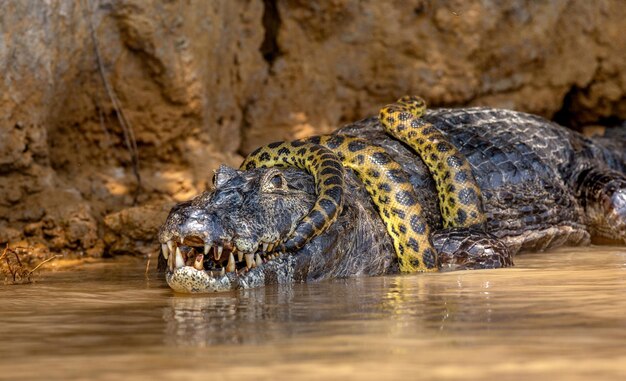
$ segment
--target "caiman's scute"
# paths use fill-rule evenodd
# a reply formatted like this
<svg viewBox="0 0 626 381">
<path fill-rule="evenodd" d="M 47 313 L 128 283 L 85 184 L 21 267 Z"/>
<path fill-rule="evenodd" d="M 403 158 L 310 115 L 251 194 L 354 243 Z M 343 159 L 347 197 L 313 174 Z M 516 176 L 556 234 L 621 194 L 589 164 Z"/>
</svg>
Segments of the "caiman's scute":
<svg viewBox="0 0 626 381">
<path fill-rule="evenodd" d="M 335 199 L 334 193 L 321 197 L 328 202 L 320 204 L 318 198 L 324 189 L 315 189 L 325 181 L 334 188 L 338 171 L 328 169 L 323 181 L 298 168 L 257 168 L 239 171 L 222 166 L 215 174 L 215 189 L 174 207 L 159 234 L 164 256 L 169 262 L 166 271 L 167 283 L 178 292 L 208 292 L 261 286 L 266 284 L 308 281 L 339 277 L 396 273 L 400 271 L 398 239 L 390 232 L 401 229 L 416 229 L 415 234 L 424 234 L 424 226 L 430 228 L 429 242 L 436 251 L 436 266 L 441 269 L 486 268 L 510 265 L 510 256 L 522 250 L 542 250 L 557 246 L 587 244 L 592 235 L 626 243 L 626 142 L 589 139 L 539 117 L 512 111 L 481 108 L 428 110 L 419 120 L 432 124 L 463 161 L 468 162 L 482 197 L 478 201 L 487 222 L 476 227 L 444 224 L 441 185 L 445 179 L 435 180 L 431 174 L 434 162 L 423 160 L 408 147 L 386 133 L 378 118 L 365 119 L 338 130 L 335 135 L 354 137 L 377 149 L 382 148 L 390 158 L 382 161 L 398 163 L 411 186 L 424 224 L 391 224 L 381 216 L 385 208 L 373 196 L 367 173 L 349 165 L 343 174 L 343 193 Z M 313 238 L 291 246 L 287 252 L 284 243 L 308 230 Z M 340 209 L 330 225 L 315 216 Z M 307 140 L 301 144 L 327 143 L 333 140 L 333 136 Z M 334 161 L 331 154 L 322 152 L 318 159 Z M 420 256 L 414 264 L 427 267 Z M 294 161 L 293 165 L 305 168 L 305 163 Z"/>
</svg>

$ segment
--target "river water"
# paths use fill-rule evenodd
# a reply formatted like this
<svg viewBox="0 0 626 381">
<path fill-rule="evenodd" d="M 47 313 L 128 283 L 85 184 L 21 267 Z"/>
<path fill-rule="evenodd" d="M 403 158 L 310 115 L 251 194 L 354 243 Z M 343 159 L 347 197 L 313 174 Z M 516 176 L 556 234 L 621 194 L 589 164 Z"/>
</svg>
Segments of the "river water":
<svg viewBox="0 0 626 381">
<path fill-rule="evenodd" d="M 43 274 L 34 285 L 0 286 L 0 380 L 147 380 L 168 379 L 201 380 L 318 380 L 326 379 L 349 380 L 413 379 L 434 380 L 626 380 L 626 247 L 565 248 L 547 253 L 519 255 L 516 268 L 507 269 L 353 279 L 242 291 L 219 295 L 191 296 L 174 294 L 155 273 L 144 274 L 145 262 L 128 260 L 83 266 L 78 270 Z"/>
</svg>

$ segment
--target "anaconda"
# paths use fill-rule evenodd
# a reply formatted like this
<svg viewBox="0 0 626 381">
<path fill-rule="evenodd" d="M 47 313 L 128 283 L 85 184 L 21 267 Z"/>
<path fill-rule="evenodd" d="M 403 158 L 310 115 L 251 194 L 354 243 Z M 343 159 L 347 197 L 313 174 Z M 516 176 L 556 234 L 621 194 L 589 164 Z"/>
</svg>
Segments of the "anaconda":
<svg viewBox="0 0 626 381">
<path fill-rule="evenodd" d="M 353 170 L 364 184 L 390 234 L 402 272 L 428 271 L 437 270 L 436 252 L 430 241 L 430 226 L 421 216 L 422 208 L 402 167 L 381 148 L 364 139 L 342 135 L 312 137 L 303 141 L 274 143 L 261 147 L 248 156 L 241 167 L 247 169 L 259 167 L 293 165 L 308 170 L 315 177 L 318 190 L 323 192 L 336 186 L 336 181 L 327 185 L 324 177 L 340 175 L 334 168 L 329 168 L 327 161 L 339 161 Z M 412 147 L 426 165 L 435 181 L 444 227 L 481 227 L 485 220 L 480 193 L 467 159 L 452 145 L 445 138 L 441 132 L 420 118 L 427 106 L 421 98 L 406 96 L 380 110 L 379 120 L 387 133 Z M 296 240 L 303 243 L 322 232 L 336 219 L 337 201 L 320 196 L 310 213 L 305 217 L 296 230 L 294 238 L 290 238 L 288 243 Z M 336 154 L 336 159 L 327 152 L 319 158 L 317 153 L 324 147 Z M 302 147 L 306 143 L 309 147 Z"/>
<path fill-rule="evenodd" d="M 364 140 L 371 146 L 382 148 L 386 155 L 401 166 L 421 208 L 420 217 L 432 231 L 429 238 L 438 255 L 436 266 L 442 268 L 493 267 L 508 265 L 509 256 L 523 250 L 541 250 L 562 245 L 588 243 L 591 235 L 606 237 L 626 243 L 626 144 L 589 139 L 537 116 L 512 111 L 482 108 L 429 110 L 419 118 L 441 133 L 445 142 L 456 148 L 468 162 L 480 192 L 485 222 L 483 228 L 461 227 L 446 228 L 440 206 L 440 192 L 428 166 L 408 147 L 386 133 L 378 118 L 369 118 L 349 125 L 337 131 L 333 136 L 349 136 Z M 378 214 L 365 183 L 353 169 L 345 169 L 343 202 L 334 222 L 320 228 L 321 233 L 293 251 L 281 252 L 282 246 L 316 204 L 319 189 L 309 172 L 298 169 L 259 168 L 239 171 L 222 166 L 216 173 L 215 188 L 173 208 L 159 235 L 165 256 L 171 260 L 165 277 L 171 287 L 180 292 L 204 292 L 261 286 L 265 284 L 303 281 L 359 275 L 374 275 L 399 272 L 400 266 L 387 227 Z M 332 155 L 325 153 L 327 161 Z"/>
</svg>

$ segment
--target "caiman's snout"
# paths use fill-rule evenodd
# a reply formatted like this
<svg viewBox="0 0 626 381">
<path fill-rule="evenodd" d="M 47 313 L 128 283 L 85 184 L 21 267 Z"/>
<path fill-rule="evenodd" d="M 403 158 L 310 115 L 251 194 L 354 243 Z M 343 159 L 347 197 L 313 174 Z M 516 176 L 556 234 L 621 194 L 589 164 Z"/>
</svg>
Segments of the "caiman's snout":
<svg viewBox="0 0 626 381">
<path fill-rule="evenodd" d="M 189 203 L 180 204 L 173 208 L 159 233 L 159 239 L 162 244 L 166 244 L 170 241 L 178 242 L 182 245 L 197 247 L 213 242 L 217 242 L 228 237 L 216 214 L 197 208 Z"/>
<path fill-rule="evenodd" d="M 251 245 L 248 240 L 240 241 L 235 233 L 230 232 L 225 229 L 216 213 L 194 207 L 192 203 L 184 203 L 176 206 L 171 212 L 159 233 L 162 255 L 167 260 L 166 279 L 171 288 L 180 292 L 199 292 L 222 291 L 240 287 L 246 282 L 240 282 L 237 278 L 248 275 L 252 270 L 259 269 L 269 262 L 277 260 L 284 255 L 279 249 L 279 242 L 257 242 Z"/>
<path fill-rule="evenodd" d="M 223 166 L 215 172 L 213 190 L 202 193 L 191 200 L 174 206 L 159 233 L 162 253 L 167 262 L 166 279 L 174 290 L 184 292 L 207 292 L 260 286 L 265 273 L 272 273 L 272 279 L 276 280 L 277 273 L 284 274 L 290 267 L 293 255 L 285 253 L 284 242 L 292 233 L 297 223 L 311 208 L 315 200 L 315 184 L 310 176 L 303 177 L 301 171 L 289 169 L 282 171 L 264 168 L 247 171 L 239 171 Z"/>
</svg>

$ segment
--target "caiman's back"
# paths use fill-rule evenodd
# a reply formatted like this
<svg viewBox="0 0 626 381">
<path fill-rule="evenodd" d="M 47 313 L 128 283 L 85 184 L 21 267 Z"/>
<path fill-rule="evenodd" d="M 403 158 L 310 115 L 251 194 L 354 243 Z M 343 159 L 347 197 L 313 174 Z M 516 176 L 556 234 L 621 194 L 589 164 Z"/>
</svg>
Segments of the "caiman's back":
<svg viewBox="0 0 626 381">
<path fill-rule="evenodd" d="M 601 144 L 537 116 L 512 111 L 480 108 L 431 110 L 423 117 L 446 134 L 452 144 L 459 148 L 469 161 L 482 192 L 485 211 L 488 217 L 488 230 L 505 241 L 514 253 L 521 249 L 538 250 L 561 245 L 573 245 L 585 243 L 590 237 L 590 216 L 581 195 L 589 185 L 580 178 L 590 171 L 620 175 L 626 172 L 623 153 L 615 150 L 616 143 L 612 150 Z M 342 128 L 338 133 L 364 137 L 385 148 L 403 167 L 411 176 L 411 181 L 426 207 L 424 212 L 434 228 L 441 228 L 441 222 L 434 183 L 425 165 L 408 147 L 384 134 L 376 118 L 370 118 Z"/>
</svg>

